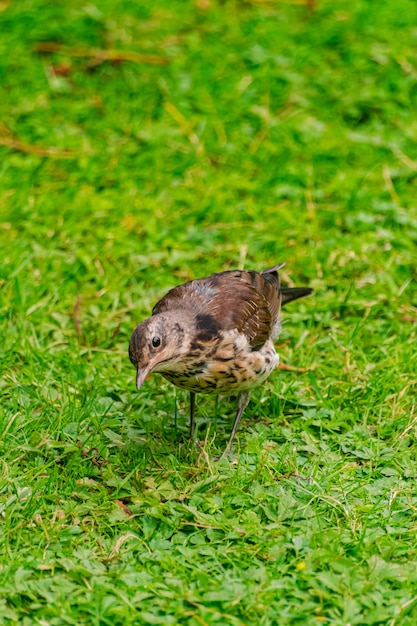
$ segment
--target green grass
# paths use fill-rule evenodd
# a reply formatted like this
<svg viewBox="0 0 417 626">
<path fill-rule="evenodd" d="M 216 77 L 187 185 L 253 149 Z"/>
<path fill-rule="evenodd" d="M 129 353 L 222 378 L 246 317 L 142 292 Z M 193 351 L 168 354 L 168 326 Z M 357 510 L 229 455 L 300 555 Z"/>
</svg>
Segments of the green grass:
<svg viewBox="0 0 417 626">
<path fill-rule="evenodd" d="M 411 0 L 319 0 L 312 11 L 301 3 L 244 0 L 103 2 L 23 0 L 0 3 L 0 156 L 1 403 L 0 416 L 0 624 L 79 625 L 159 624 L 280 626 L 300 624 L 415 626 L 417 617 L 417 414 L 415 410 L 417 379 L 417 162 L 416 3 Z M 284 363 L 309 369 L 306 373 L 278 372 L 254 394 L 239 428 L 233 460 L 213 461 L 226 444 L 233 418 L 234 404 L 221 400 L 216 420 L 214 398 L 198 398 L 198 449 L 188 443 L 188 397 L 155 375 L 138 394 L 126 349 L 133 328 L 169 288 L 185 280 L 241 265 L 258 270 L 285 260 L 284 280 L 314 287 L 315 296 L 288 306 L 278 349 Z M 101 61 L 94 49 L 162 56 L 160 65 L 135 60 Z M 37 51 L 43 41 L 64 46 L 51 53 Z"/>
</svg>

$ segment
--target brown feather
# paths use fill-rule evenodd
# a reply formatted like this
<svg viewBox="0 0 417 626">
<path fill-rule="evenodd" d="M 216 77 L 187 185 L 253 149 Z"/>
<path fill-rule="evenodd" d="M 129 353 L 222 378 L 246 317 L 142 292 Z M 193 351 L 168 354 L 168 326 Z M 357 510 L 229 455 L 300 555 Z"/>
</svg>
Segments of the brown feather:
<svg viewBox="0 0 417 626">
<path fill-rule="evenodd" d="M 191 315 L 201 313 L 212 316 L 221 330 L 231 330 L 236 328 L 248 338 L 251 346 L 255 349 L 263 345 L 268 339 L 279 314 L 281 302 L 278 273 L 274 271 L 264 274 L 252 271 L 231 270 L 188 282 L 171 289 L 156 305 L 153 310 L 153 315 L 173 310 L 177 308 L 189 309 Z"/>
</svg>

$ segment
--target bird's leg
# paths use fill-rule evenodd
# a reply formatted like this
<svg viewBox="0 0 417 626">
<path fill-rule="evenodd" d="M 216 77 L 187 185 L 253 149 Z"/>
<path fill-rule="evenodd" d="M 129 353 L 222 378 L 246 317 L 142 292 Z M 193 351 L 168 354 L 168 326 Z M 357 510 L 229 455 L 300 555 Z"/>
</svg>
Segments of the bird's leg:
<svg viewBox="0 0 417 626">
<path fill-rule="evenodd" d="M 194 417 L 195 409 L 195 394 L 194 392 L 190 392 L 190 439 L 192 440 L 194 436 L 195 428 L 195 421 Z"/>
<path fill-rule="evenodd" d="M 250 397 L 250 391 L 244 391 L 239 394 L 238 399 L 238 408 L 233 426 L 227 447 L 225 451 L 222 456 L 226 455 L 231 453 L 233 440 L 239 424 L 242 415 L 249 401 Z"/>
</svg>

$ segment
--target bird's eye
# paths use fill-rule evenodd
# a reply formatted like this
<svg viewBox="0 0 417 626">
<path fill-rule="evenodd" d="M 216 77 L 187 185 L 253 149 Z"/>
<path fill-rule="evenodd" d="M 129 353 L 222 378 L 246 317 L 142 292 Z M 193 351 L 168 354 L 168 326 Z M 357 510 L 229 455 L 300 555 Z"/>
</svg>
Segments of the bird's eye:
<svg viewBox="0 0 417 626">
<path fill-rule="evenodd" d="M 152 346 L 156 348 L 160 346 L 161 342 L 160 338 L 158 336 L 154 336 L 152 339 Z"/>
</svg>

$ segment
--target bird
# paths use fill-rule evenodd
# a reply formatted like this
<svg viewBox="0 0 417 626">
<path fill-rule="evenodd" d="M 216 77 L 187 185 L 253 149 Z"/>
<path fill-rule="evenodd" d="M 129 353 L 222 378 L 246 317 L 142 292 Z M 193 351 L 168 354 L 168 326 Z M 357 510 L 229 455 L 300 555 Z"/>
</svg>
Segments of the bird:
<svg viewBox="0 0 417 626">
<path fill-rule="evenodd" d="M 190 436 L 192 440 L 195 432 L 195 396 L 199 393 L 237 396 L 237 410 L 225 454 L 231 453 L 233 440 L 242 415 L 249 401 L 252 388 L 262 384 L 279 364 L 279 357 L 273 344 L 281 332 L 281 306 L 314 292 L 310 287 L 288 287 L 281 284 L 279 271 L 286 263 L 282 263 L 259 272 L 252 270 L 228 270 L 186 282 L 171 289 L 153 308 L 151 316 L 140 323 L 134 330 L 129 343 L 129 357 L 136 370 L 136 388 L 140 390 L 150 372 L 158 372 L 171 383 L 190 392 Z"/>
</svg>

